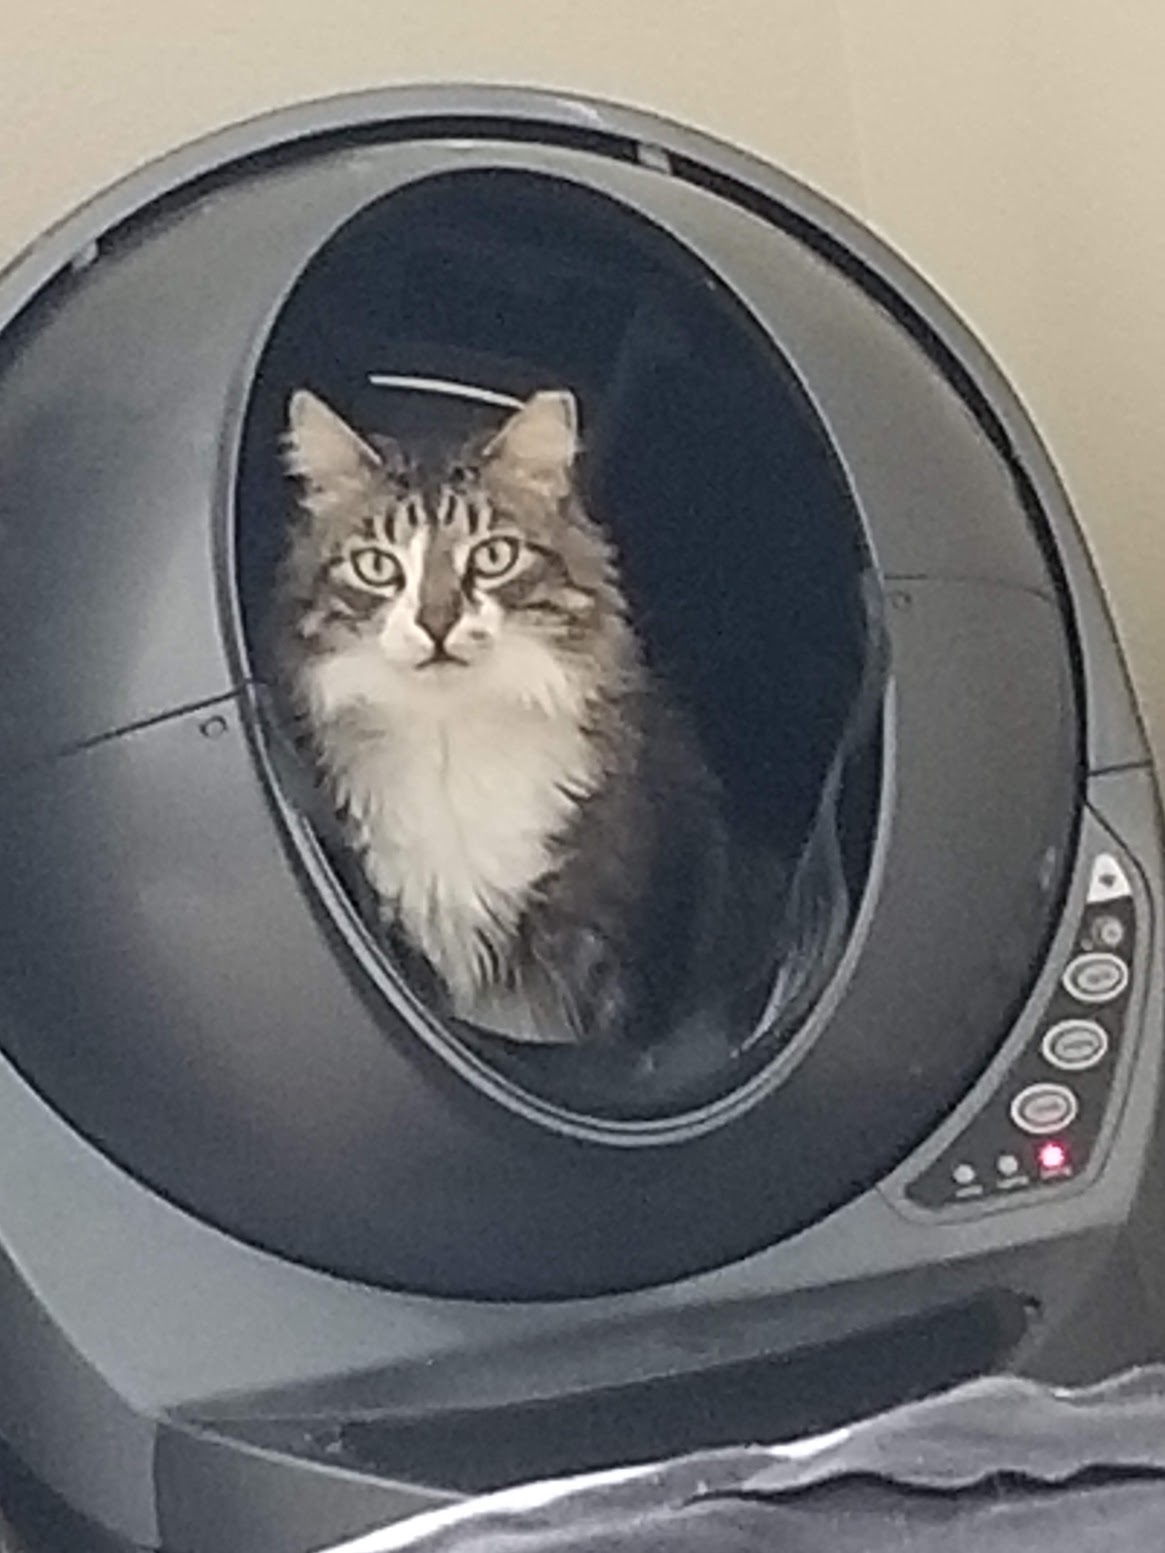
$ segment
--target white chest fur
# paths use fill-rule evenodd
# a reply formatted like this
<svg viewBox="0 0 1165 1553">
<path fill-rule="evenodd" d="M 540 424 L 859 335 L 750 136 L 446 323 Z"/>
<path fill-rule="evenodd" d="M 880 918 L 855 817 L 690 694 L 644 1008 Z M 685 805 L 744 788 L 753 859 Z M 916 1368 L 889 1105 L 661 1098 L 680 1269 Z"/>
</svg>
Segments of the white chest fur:
<svg viewBox="0 0 1165 1553">
<path fill-rule="evenodd" d="M 578 702 L 522 704 L 473 693 L 469 683 L 464 691 L 407 697 L 386 705 L 361 704 L 359 715 L 334 721 L 324 743 L 337 791 L 357 827 L 367 873 L 385 907 L 446 980 L 458 1014 L 472 1019 L 489 980 L 494 955 L 504 963 L 508 940 L 538 880 L 554 866 L 556 845 L 580 796 L 595 785 L 595 755 L 581 726 Z M 317 706 L 337 688 L 332 680 L 315 686 Z"/>
</svg>

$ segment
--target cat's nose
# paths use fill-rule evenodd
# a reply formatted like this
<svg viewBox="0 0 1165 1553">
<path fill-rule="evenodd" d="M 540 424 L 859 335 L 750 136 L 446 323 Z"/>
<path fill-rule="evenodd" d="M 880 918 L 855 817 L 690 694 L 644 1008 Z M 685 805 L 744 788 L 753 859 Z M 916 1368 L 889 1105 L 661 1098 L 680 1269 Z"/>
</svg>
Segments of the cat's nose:
<svg viewBox="0 0 1165 1553">
<path fill-rule="evenodd" d="M 461 604 L 457 595 L 424 600 L 416 614 L 416 623 L 430 638 L 436 647 L 441 647 L 461 616 Z"/>
</svg>

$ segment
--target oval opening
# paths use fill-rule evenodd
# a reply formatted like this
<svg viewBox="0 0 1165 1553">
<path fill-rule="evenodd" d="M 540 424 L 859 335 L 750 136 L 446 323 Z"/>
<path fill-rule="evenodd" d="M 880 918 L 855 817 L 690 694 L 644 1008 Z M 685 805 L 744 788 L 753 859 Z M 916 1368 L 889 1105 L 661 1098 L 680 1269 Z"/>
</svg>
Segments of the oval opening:
<svg viewBox="0 0 1165 1553">
<path fill-rule="evenodd" d="M 579 402 L 585 447 L 577 470 L 587 506 L 616 542 L 630 612 L 650 663 L 688 718 L 723 791 L 733 857 L 771 859 L 782 886 L 752 916 L 765 963 L 726 1013 L 604 1047 L 538 1046 L 506 1040 L 445 1019 L 433 1025 L 433 1042 L 501 1100 L 625 1124 L 683 1115 L 739 1092 L 783 1052 L 836 965 L 867 876 L 879 802 L 881 684 L 871 666 L 869 563 L 860 521 L 832 445 L 788 361 L 721 281 L 678 241 L 619 202 L 568 181 L 539 174 L 494 170 L 433 175 L 368 207 L 319 249 L 278 314 L 254 381 L 242 453 L 236 540 L 244 630 L 256 680 L 271 677 L 265 630 L 294 495 L 278 456 L 290 393 L 309 386 L 361 431 L 411 435 L 501 424 L 509 404 L 543 388 L 570 388 Z M 358 869 L 315 802 L 310 806 L 323 848 L 374 935 L 377 927 Z M 668 937 L 661 931 L 648 951 L 668 975 Z M 400 1022 L 385 1002 L 386 1029 L 400 1039 Z"/>
</svg>

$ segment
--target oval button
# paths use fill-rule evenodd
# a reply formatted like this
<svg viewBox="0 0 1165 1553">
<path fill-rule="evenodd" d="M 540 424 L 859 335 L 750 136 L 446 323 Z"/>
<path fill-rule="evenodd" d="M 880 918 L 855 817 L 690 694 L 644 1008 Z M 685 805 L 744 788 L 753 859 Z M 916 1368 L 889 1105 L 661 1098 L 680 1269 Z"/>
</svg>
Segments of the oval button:
<svg viewBox="0 0 1165 1553">
<path fill-rule="evenodd" d="M 1068 965 L 1063 976 L 1063 986 L 1078 1000 L 1088 1003 L 1098 1003 L 1108 1001 L 1120 995 L 1128 985 L 1129 971 L 1127 963 L 1114 953 L 1096 952 L 1079 955 Z"/>
<path fill-rule="evenodd" d="M 1079 1107 L 1077 1098 L 1072 1090 L 1063 1085 L 1051 1083 L 1038 1083 L 1027 1087 L 1014 1098 L 1011 1105 L 1011 1117 L 1016 1126 L 1030 1135 L 1044 1135 L 1059 1131 L 1075 1121 Z"/>
<path fill-rule="evenodd" d="M 1047 1031 L 1042 1042 L 1042 1052 L 1045 1059 L 1053 1066 L 1064 1071 L 1083 1071 L 1094 1067 L 1104 1059 L 1110 1049 L 1108 1032 L 1099 1024 L 1091 1020 L 1066 1020 L 1057 1024 Z"/>
</svg>

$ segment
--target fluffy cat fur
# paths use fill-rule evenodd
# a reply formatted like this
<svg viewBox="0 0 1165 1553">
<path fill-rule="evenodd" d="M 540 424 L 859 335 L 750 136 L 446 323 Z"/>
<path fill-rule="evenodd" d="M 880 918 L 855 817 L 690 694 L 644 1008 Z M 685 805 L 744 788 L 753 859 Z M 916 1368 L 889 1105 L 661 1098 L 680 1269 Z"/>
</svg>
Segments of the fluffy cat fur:
<svg viewBox="0 0 1165 1553">
<path fill-rule="evenodd" d="M 628 617 L 611 543 L 584 508 L 573 473 L 578 447 L 575 402 L 567 392 L 536 393 L 493 435 L 455 447 L 404 448 L 390 438 L 358 433 L 312 393 L 301 389 L 290 399 L 285 462 L 298 487 L 298 504 L 280 587 L 280 672 L 326 788 L 375 895 L 384 927 L 406 959 L 417 956 L 436 982 L 445 1013 L 511 1039 L 534 1041 L 652 1040 L 688 1011 L 728 902 L 727 853 L 720 795 L 687 728 L 652 677 Z"/>
</svg>

